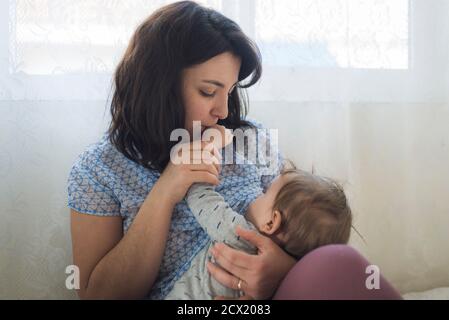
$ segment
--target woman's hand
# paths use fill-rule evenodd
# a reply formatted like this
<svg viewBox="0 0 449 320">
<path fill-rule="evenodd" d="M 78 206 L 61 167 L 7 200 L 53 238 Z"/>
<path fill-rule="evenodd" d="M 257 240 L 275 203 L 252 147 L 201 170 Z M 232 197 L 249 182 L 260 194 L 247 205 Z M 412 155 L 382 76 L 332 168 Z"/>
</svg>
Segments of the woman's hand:
<svg viewBox="0 0 449 320">
<path fill-rule="evenodd" d="M 221 155 L 215 146 L 204 142 L 197 141 L 182 146 L 178 146 L 178 151 L 173 154 L 183 161 L 175 161 L 175 159 L 171 159 L 160 177 L 157 181 L 154 187 L 160 196 L 167 197 L 170 204 L 174 205 L 182 200 L 190 187 L 194 183 L 206 183 L 214 185 L 218 185 L 221 159 Z M 188 155 L 182 154 L 184 152 L 188 152 Z"/>
<path fill-rule="evenodd" d="M 252 231 L 243 229 L 238 227 L 236 231 L 237 235 L 251 243 L 258 248 L 258 255 L 252 255 L 233 249 L 228 246 L 221 243 L 217 244 L 212 248 L 211 252 L 219 266 L 208 262 L 207 267 L 212 276 L 219 282 L 225 286 L 237 290 L 241 290 L 245 293 L 245 297 L 251 297 L 255 299 L 268 299 L 273 296 L 281 281 L 295 264 L 296 260 L 286 253 L 275 243 L 269 238 Z"/>
<path fill-rule="evenodd" d="M 216 124 L 214 125 L 209 127 L 204 131 L 202 139 L 204 141 L 212 143 L 218 150 L 222 149 L 231 143 L 232 143 L 234 137 L 231 130 L 221 125 Z"/>
</svg>

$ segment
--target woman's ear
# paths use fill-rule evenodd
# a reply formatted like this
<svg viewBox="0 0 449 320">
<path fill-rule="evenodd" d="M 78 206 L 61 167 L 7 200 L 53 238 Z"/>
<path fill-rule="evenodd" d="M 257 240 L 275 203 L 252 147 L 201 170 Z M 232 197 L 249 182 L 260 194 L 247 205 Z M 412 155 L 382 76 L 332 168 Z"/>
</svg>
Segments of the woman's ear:
<svg viewBox="0 0 449 320">
<path fill-rule="evenodd" d="M 274 210 L 271 215 L 271 219 L 266 223 L 263 225 L 263 229 L 262 231 L 266 234 L 271 235 L 275 233 L 280 228 L 282 221 L 282 216 L 279 210 Z"/>
</svg>

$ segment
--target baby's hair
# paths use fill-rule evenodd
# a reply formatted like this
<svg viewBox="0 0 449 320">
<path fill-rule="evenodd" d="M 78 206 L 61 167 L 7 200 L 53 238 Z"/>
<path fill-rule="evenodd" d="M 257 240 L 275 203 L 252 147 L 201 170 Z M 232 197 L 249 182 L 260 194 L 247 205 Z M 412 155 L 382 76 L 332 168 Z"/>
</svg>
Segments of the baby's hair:
<svg viewBox="0 0 449 320">
<path fill-rule="evenodd" d="M 278 210 L 282 216 L 282 224 L 280 230 L 285 236 L 284 250 L 298 259 L 317 247 L 329 244 L 345 244 L 349 241 L 352 219 L 352 214 L 342 186 L 333 180 L 297 169 L 292 163 L 288 162 L 281 171 L 281 175 L 285 176 L 287 181 L 277 194 L 273 206 L 273 210 Z"/>
</svg>

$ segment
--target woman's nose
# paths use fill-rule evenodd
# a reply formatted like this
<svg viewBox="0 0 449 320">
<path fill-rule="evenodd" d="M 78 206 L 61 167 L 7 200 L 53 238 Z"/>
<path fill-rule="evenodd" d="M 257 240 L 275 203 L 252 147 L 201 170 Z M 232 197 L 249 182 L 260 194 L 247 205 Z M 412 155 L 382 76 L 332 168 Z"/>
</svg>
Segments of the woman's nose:
<svg viewBox="0 0 449 320">
<path fill-rule="evenodd" d="M 226 98 L 220 100 L 215 107 L 213 111 L 213 115 L 217 117 L 222 120 L 222 119 L 226 119 L 228 115 L 228 97 L 226 94 Z"/>
</svg>

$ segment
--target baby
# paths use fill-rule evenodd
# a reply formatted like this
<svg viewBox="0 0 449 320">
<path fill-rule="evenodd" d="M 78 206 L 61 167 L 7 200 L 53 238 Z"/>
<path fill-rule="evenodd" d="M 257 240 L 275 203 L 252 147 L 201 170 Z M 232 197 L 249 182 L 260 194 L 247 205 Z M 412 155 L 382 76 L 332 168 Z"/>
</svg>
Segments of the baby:
<svg viewBox="0 0 449 320">
<path fill-rule="evenodd" d="M 256 254 L 257 250 L 253 245 L 235 235 L 235 231 L 237 224 L 246 229 L 255 230 L 269 237 L 278 244 L 289 254 L 298 259 L 315 248 L 328 244 L 347 243 L 349 239 L 352 219 L 351 211 L 349 207 L 343 189 L 335 182 L 329 179 L 305 172 L 294 168 L 282 170 L 281 175 L 274 179 L 267 191 L 250 204 L 244 217 L 232 210 L 222 197 L 212 186 L 203 184 L 193 184 L 186 196 L 186 200 L 192 212 L 202 227 L 212 239 L 194 258 L 189 269 L 184 273 L 176 283 L 165 299 L 191 299 L 200 300 L 211 299 L 216 296 L 222 296 L 238 298 L 242 292 L 224 287 L 209 275 L 205 265 L 210 258 L 209 250 L 215 242 L 221 242 L 249 253 Z"/>
</svg>

